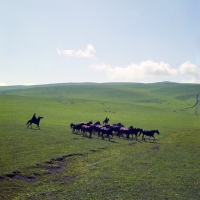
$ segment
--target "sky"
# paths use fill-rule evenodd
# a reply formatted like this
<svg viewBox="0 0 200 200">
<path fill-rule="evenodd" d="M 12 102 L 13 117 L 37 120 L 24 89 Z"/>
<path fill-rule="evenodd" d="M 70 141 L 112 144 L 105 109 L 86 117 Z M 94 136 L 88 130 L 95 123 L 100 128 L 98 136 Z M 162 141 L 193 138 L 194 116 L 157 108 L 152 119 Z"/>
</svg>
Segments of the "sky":
<svg viewBox="0 0 200 200">
<path fill-rule="evenodd" d="M 168 81 L 183 83 L 200 83 L 200 0 L 83 0 L 12 0 L 0 0 L 0 86 L 21 85 L 34 85 L 55 83 L 84 82 L 94 82 L 98 83 L 111 82 L 126 82 L 149 83 Z"/>
</svg>

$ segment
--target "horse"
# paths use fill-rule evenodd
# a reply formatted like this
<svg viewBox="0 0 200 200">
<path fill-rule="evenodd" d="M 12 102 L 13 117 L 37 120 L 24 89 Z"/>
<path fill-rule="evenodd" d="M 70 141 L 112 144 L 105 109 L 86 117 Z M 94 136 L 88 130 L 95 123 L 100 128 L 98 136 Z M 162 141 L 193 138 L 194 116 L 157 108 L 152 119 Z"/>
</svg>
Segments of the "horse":
<svg viewBox="0 0 200 200">
<path fill-rule="evenodd" d="M 124 127 L 124 125 L 120 123 L 115 124 L 111 125 L 112 131 L 115 132 L 116 136 L 119 136 L 119 132 L 120 128 Z"/>
<path fill-rule="evenodd" d="M 121 127 L 118 132 L 118 137 L 121 138 L 119 137 L 123 136 L 125 140 L 124 134 L 125 134 L 127 139 L 128 139 L 130 134 L 129 129 L 125 127 Z"/>
<path fill-rule="evenodd" d="M 90 122 L 83 122 L 80 124 L 84 125 L 88 125 L 88 126 L 94 123 L 91 122 L 93 121 L 88 121 Z"/>
<path fill-rule="evenodd" d="M 102 124 L 98 121 L 94 123 L 95 126 L 100 125 Z"/>
<path fill-rule="evenodd" d="M 108 124 L 109 118 L 106 117 L 104 121 L 103 122 L 104 125 Z"/>
<path fill-rule="evenodd" d="M 73 133 L 76 133 L 77 131 L 82 132 L 82 127 L 83 125 L 87 125 L 88 126 L 92 124 L 92 121 L 88 121 L 90 122 L 82 122 L 78 124 L 72 123 L 70 125 L 71 128 Z"/>
<path fill-rule="evenodd" d="M 103 127 L 101 128 L 102 136 L 101 134 L 103 141 L 105 136 L 104 136 L 105 134 L 107 138 L 108 136 L 110 142 L 110 137 L 111 135 L 113 139 L 113 135 L 112 130 L 111 128 Z"/>
<path fill-rule="evenodd" d="M 78 130 L 79 132 L 82 131 L 82 129 L 83 123 L 77 124 L 71 123 L 70 126 L 72 130 L 73 133 L 76 133 Z"/>
<path fill-rule="evenodd" d="M 86 125 L 83 125 L 82 128 L 83 136 L 87 136 L 86 132 L 87 134 L 87 131 L 90 135 L 88 136 L 91 138 L 92 137 L 92 133 L 94 129 L 94 125 L 88 125 L 90 126 Z"/>
<path fill-rule="evenodd" d="M 129 133 L 130 135 L 131 133 L 132 137 L 133 140 L 133 135 L 136 135 L 135 136 L 136 141 L 137 139 L 138 133 L 139 133 L 143 130 L 139 128 L 133 128 L 131 125 L 129 128 Z"/>
<path fill-rule="evenodd" d="M 146 140 L 144 139 L 144 135 L 149 136 L 149 140 L 150 142 L 150 138 L 153 137 L 154 139 L 153 141 L 155 141 L 155 137 L 154 137 L 154 133 L 160 134 L 161 133 L 157 130 L 142 130 L 139 135 L 140 137 L 140 134 L 144 134 L 142 136 L 142 140 Z"/>
<path fill-rule="evenodd" d="M 104 126 L 98 125 L 97 124 L 94 128 L 94 133 L 97 133 L 98 135 L 99 138 L 101 135 L 101 131 L 103 127 L 104 129 Z"/>
<path fill-rule="evenodd" d="M 32 128 L 32 123 L 36 124 L 38 126 L 36 128 L 40 129 L 39 125 L 40 123 L 40 119 L 44 118 L 39 116 L 38 118 L 29 120 L 28 121 L 26 124 L 27 125 L 27 129 L 31 124 L 31 130 Z"/>
<path fill-rule="evenodd" d="M 100 126 L 101 128 L 101 124 L 98 120 L 96 123 L 92 124 L 89 125 L 92 127 L 93 127 L 93 131 L 94 135 L 98 130 Z"/>
</svg>

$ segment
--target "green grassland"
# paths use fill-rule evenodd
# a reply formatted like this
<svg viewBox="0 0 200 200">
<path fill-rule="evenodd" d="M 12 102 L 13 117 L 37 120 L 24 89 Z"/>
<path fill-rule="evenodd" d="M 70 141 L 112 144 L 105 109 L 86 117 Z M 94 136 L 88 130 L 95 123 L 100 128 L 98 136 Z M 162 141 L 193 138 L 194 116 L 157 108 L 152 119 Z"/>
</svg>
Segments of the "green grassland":
<svg viewBox="0 0 200 200">
<path fill-rule="evenodd" d="M 168 84 L 161 83 L 149 84 L 123 83 L 108 83 L 100 84 L 92 83 L 72 84 L 63 84 L 32 86 L 28 87 L 22 86 L 0 87 L 0 199 L 200 199 L 200 193 L 200 144 L 200 135 L 198 105 L 194 107 L 197 96 L 200 92 L 200 84 L 178 84 L 174 83 Z M 95 134 L 91 139 L 80 134 L 73 134 L 70 127 L 71 123 L 103 121 L 106 116 L 110 119 L 109 124 L 121 122 L 127 127 L 131 125 L 137 127 L 149 130 L 156 129 L 160 130 L 160 135 L 155 135 L 156 139 L 154 142 L 142 141 L 140 136 L 137 140 L 117 138 L 116 135 L 110 142 L 106 137 L 104 141 Z M 32 129 L 26 127 L 26 123 L 35 112 L 39 116 L 45 117 L 41 120 L 39 131 L 34 124 Z"/>
</svg>

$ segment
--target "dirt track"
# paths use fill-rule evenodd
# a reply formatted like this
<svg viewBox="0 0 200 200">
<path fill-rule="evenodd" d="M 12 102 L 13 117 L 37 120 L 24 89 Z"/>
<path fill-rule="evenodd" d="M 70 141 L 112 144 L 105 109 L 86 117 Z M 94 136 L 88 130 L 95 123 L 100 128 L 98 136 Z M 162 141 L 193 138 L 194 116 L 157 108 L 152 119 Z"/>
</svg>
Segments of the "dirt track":
<svg viewBox="0 0 200 200">
<path fill-rule="evenodd" d="M 199 104 L 199 99 L 198 99 L 200 94 L 197 94 L 195 108 L 195 115 L 198 116 L 198 112 Z"/>
<path fill-rule="evenodd" d="M 200 94 L 197 94 L 196 99 L 196 103 L 192 106 L 185 109 L 188 109 L 196 107 L 195 108 L 195 115 L 198 116 L 199 100 L 199 96 Z"/>
</svg>

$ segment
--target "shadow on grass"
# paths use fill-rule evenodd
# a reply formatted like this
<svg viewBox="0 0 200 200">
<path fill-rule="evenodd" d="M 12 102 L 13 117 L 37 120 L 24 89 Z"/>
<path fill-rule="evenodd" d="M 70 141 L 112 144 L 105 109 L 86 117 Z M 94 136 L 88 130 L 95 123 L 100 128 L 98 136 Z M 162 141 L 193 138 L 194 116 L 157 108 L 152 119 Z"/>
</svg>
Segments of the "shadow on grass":
<svg viewBox="0 0 200 200">
<path fill-rule="evenodd" d="M 31 127 L 33 128 L 29 128 L 29 127 L 26 129 L 31 130 L 35 130 L 33 131 L 37 130 L 41 130 L 43 129 L 39 129 L 35 127 L 36 128 Z"/>
</svg>

